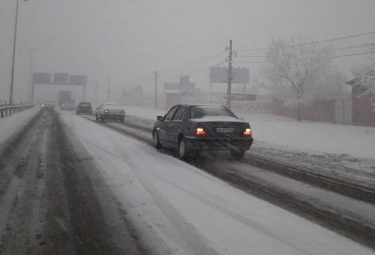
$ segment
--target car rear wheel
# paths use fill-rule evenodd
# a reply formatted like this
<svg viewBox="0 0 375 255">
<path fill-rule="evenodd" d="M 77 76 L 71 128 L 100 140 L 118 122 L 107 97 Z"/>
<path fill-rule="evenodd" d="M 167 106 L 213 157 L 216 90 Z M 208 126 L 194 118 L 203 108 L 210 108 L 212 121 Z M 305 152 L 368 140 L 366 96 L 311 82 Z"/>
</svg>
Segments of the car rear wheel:
<svg viewBox="0 0 375 255">
<path fill-rule="evenodd" d="M 188 150 L 187 151 L 185 140 L 184 142 L 184 138 L 181 138 L 179 142 L 179 147 L 178 145 L 179 151 L 179 155 L 180 159 L 185 160 L 190 159 L 199 155 L 199 153 L 197 152 L 194 153 Z"/>
<path fill-rule="evenodd" d="M 236 151 L 238 150 L 233 150 L 229 153 L 231 153 L 231 157 L 234 159 L 239 160 L 243 158 L 244 156 L 244 152 L 245 151 L 241 150 Z"/>
<path fill-rule="evenodd" d="M 156 131 L 154 131 L 153 134 L 153 145 L 156 149 L 160 149 L 162 148 L 162 144 L 160 142 L 158 135 Z"/>
<path fill-rule="evenodd" d="M 180 159 L 185 160 L 187 157 L 187 155 L 185 143 L 183 138 L 182 138 L 179 143 L 179 155 Z"/>
</svg>

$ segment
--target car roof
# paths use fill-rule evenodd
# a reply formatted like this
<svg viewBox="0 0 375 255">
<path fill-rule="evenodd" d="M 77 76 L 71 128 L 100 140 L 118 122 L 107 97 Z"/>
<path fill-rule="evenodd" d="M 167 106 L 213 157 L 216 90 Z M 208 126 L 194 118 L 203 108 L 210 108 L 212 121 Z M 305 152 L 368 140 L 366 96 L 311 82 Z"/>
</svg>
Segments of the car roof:
<svg viewBox="0 0 375 255">
<path fill-rule="evenodd" d="M 178 104 L 176 105 L 183 106 L 189 106 L 187 107 L 192 106 L 197 106 L 212 107 L 227 107 L 223 105 L 209 104 Z"/>
<path fill-rule="evenodd" d="M 106 102 L 108 103 L 104 103 L 104 105 L 121 105 L 121 104 L 113 102 Z"/>
</svg>

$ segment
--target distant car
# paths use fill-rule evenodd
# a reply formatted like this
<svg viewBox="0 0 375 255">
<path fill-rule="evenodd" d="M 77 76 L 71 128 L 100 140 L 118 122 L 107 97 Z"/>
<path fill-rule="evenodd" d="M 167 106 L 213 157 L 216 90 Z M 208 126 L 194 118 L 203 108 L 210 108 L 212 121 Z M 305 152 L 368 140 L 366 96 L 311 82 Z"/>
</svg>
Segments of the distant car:
<svg viewBox="0 0 375 255">
<path fill-rule="evenodd" d="M 241 120 L 225 106 L 211 105 L 175 105 L 168 111 L 164 117 L 158 115 L 152 131 L 153 139 L 153 144 L 155 148 L 159 149 L 163 146 L 177 148 L 181 159 L 191 158 L 198 155 L 203 151 L 229 151 L 234 159 L 240 159 L 244 156 L 244 152 L 249 149 L 253 142 L 252 131 L 248 122 Z"/>
<path fill-rule="evenodd" d="M 87 102 L 81 102 L 77 105 L 76 110 L 76 112 L 78 115 L 83 113 L 90 114 L 91 116 L 92 112 L 92 107 L 91 103 Z"/>
<path fill-rule="evenodd" d="M 99 107 L 95 109 L 97 109 L 96 116 L 96 121 L 100 121 L 99 120 L 103 122 L 106 120 L 119 120 L 123 122 L 125 117 L 125 111 L 122 105 L 114 103 L 106 103 L 104 104 L 103 104 Z"/>
<path fill-rule="evenodd" d="M 54 108 L 54 102 L 52 101 L 43 101 L 41 105 L 41 110 L 53 110 Z"/>
<path fill-rule="evenodd" d="M 74 110 L 74 105 L 72 103 L 68 102 L 65 102 L 60 105 L 60 110 L 64 111 L 65 110 L 70 110 L 68 111 Z"/>
</svg>

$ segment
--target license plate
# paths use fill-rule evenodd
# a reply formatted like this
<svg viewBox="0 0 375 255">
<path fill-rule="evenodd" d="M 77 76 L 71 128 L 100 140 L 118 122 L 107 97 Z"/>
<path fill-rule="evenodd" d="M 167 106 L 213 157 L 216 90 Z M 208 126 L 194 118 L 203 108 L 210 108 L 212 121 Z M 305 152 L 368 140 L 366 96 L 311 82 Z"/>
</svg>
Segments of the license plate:
<svg viewBox="0 0 375 255">
<path fill-rule="evenodd" d="M 216 128 L 215 130 L 216 132 L 225 133 L 233 132 L 234 130 L 234 128 Z"/>
</svg>

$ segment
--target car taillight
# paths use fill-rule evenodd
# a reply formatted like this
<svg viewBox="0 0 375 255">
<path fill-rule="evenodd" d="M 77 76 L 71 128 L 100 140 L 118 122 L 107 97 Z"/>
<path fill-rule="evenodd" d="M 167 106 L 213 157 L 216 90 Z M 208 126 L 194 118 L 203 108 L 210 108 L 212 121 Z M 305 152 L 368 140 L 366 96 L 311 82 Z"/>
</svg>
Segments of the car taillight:
<svg viewBox="0 0 375 255">
<path fill-rule="evenodd" d="M 252 134 L 252 130 L 250 128 L 246 128 L 243 132 L 243 135 L 247 136 L 251 136 Z"/>
<path fill-rule="evenodd" d="M 206 135 L 206 131 L 202 128 L 196 128 L 196 135 L 201 136 L 202 136 Z"/>
</svg>

